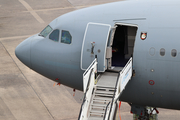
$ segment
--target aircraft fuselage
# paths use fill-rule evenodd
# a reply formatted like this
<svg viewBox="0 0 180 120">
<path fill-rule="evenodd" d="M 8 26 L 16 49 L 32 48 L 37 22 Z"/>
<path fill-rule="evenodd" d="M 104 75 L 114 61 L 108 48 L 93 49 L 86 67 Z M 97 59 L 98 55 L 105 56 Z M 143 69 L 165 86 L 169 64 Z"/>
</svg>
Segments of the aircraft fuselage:
<svg viewBox="0 0 180 120">
<path fill-rule="evenodd" d="M 16 49 L 16 55 L 22 62 L 33 70 L 52 80 L 73 88 L 81 90 L 83 89 L 82 73 L 85 71 L 81 69 L 81 52 L 86 28 L 88 23 L 90 22 L 94 23 L 107 24 L 113 27 L 117 25 L 137 26 L 137 30 L 135 40 L 133 54 L 133 70 L 135 71 L 135 75 L 128 84 L 120 100 L 130 103 L 133 103 L 138 105 L 149 106 L 180 110 L 180 95 L 179 97 L 180 89 L 180 73 L 179 75 L 180 70 L 179 37 L 180 27 L 179 20 L 180 2 L 176 0 L 172 1 L 154 1 L 149 0 L 145 1 L 128 1 L 112 3 L 83 9 L 79 10 L 60 16 L 49 24 L 53 30 L 59 29 L 60 33 L 59 42 L 54 41 L 49 39 L 49 35 L 46 37 L 39 36 L 38 34 L 31 37 L 22 42 Z M 72 37 L 72 42 L 69 44 L 65 44 L 61 42 L 62 30 L 68 31 Z M 147 38 L 144 40 L 141 39 L 141 33 L 147 32 Z M 166 52 L 161 54 L 161 50 Z"/>
</svg>

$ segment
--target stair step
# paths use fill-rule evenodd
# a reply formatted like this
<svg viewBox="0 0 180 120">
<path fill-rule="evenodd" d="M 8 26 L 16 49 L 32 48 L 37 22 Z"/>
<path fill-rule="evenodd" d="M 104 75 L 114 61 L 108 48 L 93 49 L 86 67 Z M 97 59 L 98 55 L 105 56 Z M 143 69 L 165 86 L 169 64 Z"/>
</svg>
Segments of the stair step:
<svg viewBox="0 0 180 120">
<path fill-rule="evenodd" d="M 107 92 L 113 92 L 113 94 L 115 90 L 109 89 L 97 89 L 94 91 L 98 91 Z"/>
<path fill-rule="evenodd" d="M 90 116 L 93 117 L 104 117 L 104 114 L 100 113 L 90 113 Z"/>
<path fill-rule="evenodd" d="M 111 101 L 93 101 L 93 103 L 102 104 L 107 104 Z"/>
<path fill-rule="evenodd" d="M 102 107 L 106 107 L 108 105 L 106 104 L 100 104 L 95 103 L 91 104 L 92 107 L 96 107 L 97 106 Z"/>
<path fill-rule="evenodd" d="M 93 102 L 93 104 L 108 104 L 110 102 Z"/>
<path fill-rule="evenodd" d="M 93 106 L 92 108 L 91 106 L 91 109 L 96 110 L 100 110 L 105 111 L 106 109 L 106 107 L 102 107 L 96 106 L 98 107 Z"/>
<path fill-rule="evenodd" d="M 104 114 L 105 112 L 105 110 L 93 110 L 93 109 L 89 112 L 92 113 L 99 113 Z"/>
<path fill-rule="evenodd" d="M 96 100 L 108 101 L 112 101 L 112 98 L 106 97 L 100 97 L 96 96 L 92 99 L 95 101 Z"/>
<path fill-rule="evenodd" d="M 107 102 L 108 103 L 112 101 L 112 99 L 110 100 L 105 100 L 97 99 L 93 99 L 93 102 Z"/>
<path fill-rule="evenodd" d="M 113 95 L 111 94 L 105 94 L 99 93 L 95 93 L 95 98 L 96 96 L 107 97 L 111 97 L 112 99 Z"/>
<path fill-rule="evenodd" d="M 105 86 L 101 85 L 103 86 L 98 85 L 97 87 L 96 85 L 96 88 L 101 89 L 110 89 L 114 90 L 115 89 L 115 85 L 114 87 Z"/>
<path fill-rule="evenodd" d="M 91 117 L 91 116 L 87 119 L 90 120 L 103 120 L 103 117 Z"/>
<path fill-rule="evenodd" d="M 97 93 L 105 94 L 109 94 L 113 95 L 115 93 L 112 91 L 95 91 L 95 95 Z"/>
<path fill-rule="evenodd" d="M 106 106 L 91 106 L 91 109 L 98 110 L 105 110 L 106 108 Z"/>
<path fill-rule="evenodd" d="M 114 87 L 109 86 L 97 85 L 96 84 L 96 88 L 99 89 L 110 89 L 114 90 L 115 89 L 115 85 Z"/>
</svg>

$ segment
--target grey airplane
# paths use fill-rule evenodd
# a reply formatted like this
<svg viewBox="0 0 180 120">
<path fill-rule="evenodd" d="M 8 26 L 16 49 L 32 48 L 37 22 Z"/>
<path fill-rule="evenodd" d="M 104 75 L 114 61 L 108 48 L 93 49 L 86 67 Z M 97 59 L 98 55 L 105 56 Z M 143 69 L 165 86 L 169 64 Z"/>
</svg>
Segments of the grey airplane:
<svg viewBox="0 0 180 120">
<path fill-rule="evenodd" d="M 180 79 L 180 52 L 179 42 L 180 26 L 180 0 L 129 0 L 125 1 L 105 4 L 77 10 L 63 15 L 54 20 L 41 32 L 33 36 L 28 38 L 18 45 L 15 51 L 16 55 L 20 61 L 33 70 L 46 77 L 54 81 L 78 90 L 83 90 L 83 79 L 82 75 L 97 55 L 98 63 L 98 73 L 101 74 L 107 71 L 116 72 L 115 68 L 124 67 L 130 58 L 132 57 L 132 64 L 133 74 L 125 89 L 119 99 L 132 105 L 147 107 L 148 106 L 163 108 L 180 110 Z M 112 55 L 108 57 L 107 53 Z"/>
</svg>

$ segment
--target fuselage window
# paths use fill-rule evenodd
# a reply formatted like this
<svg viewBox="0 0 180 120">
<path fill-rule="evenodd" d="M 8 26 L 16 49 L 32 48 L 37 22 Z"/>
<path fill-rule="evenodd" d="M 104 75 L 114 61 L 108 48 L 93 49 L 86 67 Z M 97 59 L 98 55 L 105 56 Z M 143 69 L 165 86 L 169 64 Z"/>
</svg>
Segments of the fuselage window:
<svg viewBox="0 0 180 120">
<path fill-rule="evenodd" d="M 49 39 L 50 39 L 57 42 L 59 41 L 59 30 L 57 29 L 55 30 L 49 35 Z"/>
<path fill-rule="evenodd" d="M 176 57 L 177 53 L 177 51 L 178 50 L 174 49 L 171 51 L 171 55 L 174 57 Z"/>
<path fill-rule="evenodd" d="M 53 29 L 48 25 L 47 27 L 43 29 L 41 33 L 40 32 L 39 36 L 46 37 Z"/>
<path fill-rule="evenodd" d="M 67 44 L 71 44 L 72 41 L 72 37 L 70 33 L 69 32 L 69 31 L 62 30 L 61 42 Z"/>
<path fill-rule="evenodd" d="M 162 48 L 160 50 L 160 55 L 163 56 L 165 55 L 165 50 L 166 49 Z"/>
</svg>

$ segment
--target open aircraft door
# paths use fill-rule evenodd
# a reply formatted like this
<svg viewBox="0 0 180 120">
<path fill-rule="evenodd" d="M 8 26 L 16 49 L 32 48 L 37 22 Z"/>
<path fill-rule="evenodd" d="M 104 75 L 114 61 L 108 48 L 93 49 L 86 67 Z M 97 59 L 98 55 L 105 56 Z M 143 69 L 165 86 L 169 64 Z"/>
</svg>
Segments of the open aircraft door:
<svg viewBox="0 0 180 120">
<path fill-rule="evenodd" d="M 81 68 L 82 70 L 86 70 L 95 58 L 95 55 L 97 55 L 98 65 L 98 72 L 104 72 L 106 69 L 106 52 L 107 44 L 111 27 L 111 26 L 107 24 L 93 23 L 88 23 L 86 29 L 82 46 L 81 57 Z"/>
</svg>

